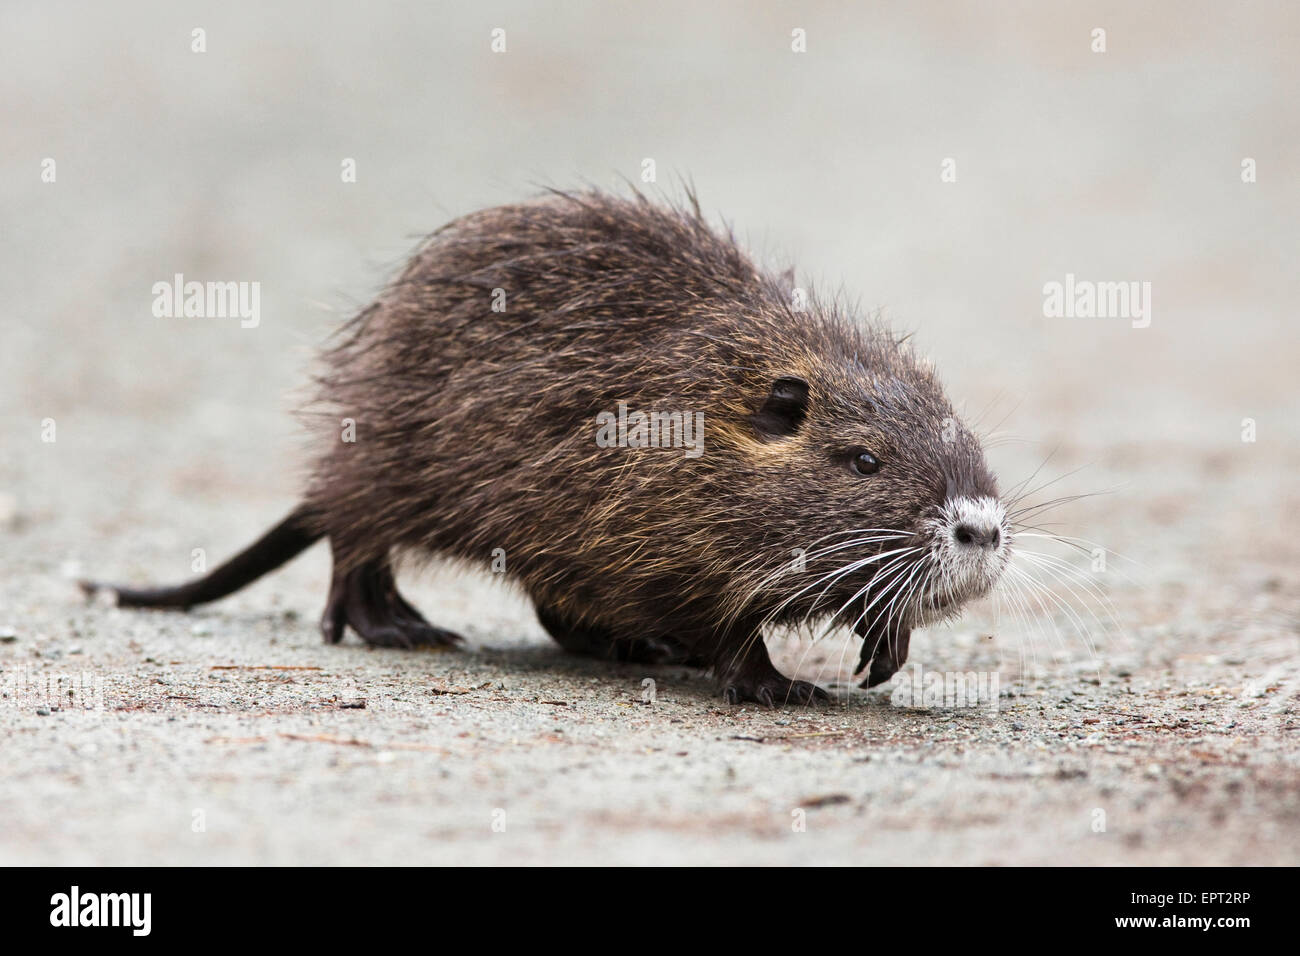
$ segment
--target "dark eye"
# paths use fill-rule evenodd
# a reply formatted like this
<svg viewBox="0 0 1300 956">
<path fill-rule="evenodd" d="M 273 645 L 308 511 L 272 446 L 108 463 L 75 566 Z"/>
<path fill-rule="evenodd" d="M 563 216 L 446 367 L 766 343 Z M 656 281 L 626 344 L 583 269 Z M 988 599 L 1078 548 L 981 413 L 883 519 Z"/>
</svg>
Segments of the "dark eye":
<svg viewBox="0 0 1300 956">
<path fill-rule="evenodd" d="M 867 476 L 875 473 L 880 467 L 880 461 L 871 453 L 863 449 L 852 451 L 850 461 L 850 467 L 854 474 L 861 476 Z"/>
</svg>

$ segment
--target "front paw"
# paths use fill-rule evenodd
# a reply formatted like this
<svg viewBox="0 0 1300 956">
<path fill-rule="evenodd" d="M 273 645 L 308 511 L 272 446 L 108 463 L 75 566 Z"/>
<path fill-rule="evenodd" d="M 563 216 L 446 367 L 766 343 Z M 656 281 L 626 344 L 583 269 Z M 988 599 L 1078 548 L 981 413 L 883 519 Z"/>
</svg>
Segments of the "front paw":
<svg viewBox="0 0 1300 956">
<path fill-rule="evenodd" d="M 879 625 L 872 629 L 856 628 L 864 638 L 856 675 L 867 669 L 867 677 L 858 685 L 863 688 L 874 687 L 889 680 L 907 661 L 911 632 L 909 628 L 893 629 L 886 625 Z"/>
<path fill-rule="evenodd" d="M 888 681 L 899 669 L 899 665 L 892 657 L 880 656 L 871 661 L 867 676 L 858 686 L 865 688 L 871 688 Z"/>
<path fill-rule="evenodd" d="M 776 673 L 771 676 L 755 679 L 737 678 L 725 684 L 722 689 L 722 695 L 725 701 L 731 704 L 739 704 L 745 702 L 755 702 L 774 709 L 780 706 L 795 705 L 807 705 L 817 701 L 829 700 L 827 692 L 813 683 L 799 680 L 789 680 Z"/>
</svg>

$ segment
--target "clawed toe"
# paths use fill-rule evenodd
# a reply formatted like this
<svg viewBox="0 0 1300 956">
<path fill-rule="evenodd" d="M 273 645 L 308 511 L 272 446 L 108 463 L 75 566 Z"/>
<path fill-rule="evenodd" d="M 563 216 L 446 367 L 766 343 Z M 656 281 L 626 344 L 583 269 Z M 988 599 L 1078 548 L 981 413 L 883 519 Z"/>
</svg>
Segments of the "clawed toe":
<svg viewBox="0 0 1300 956">
<path fill-rule="evenodd" d="M 900 664 L 895 657 L 881 654 L 870 661 L 867 675 L 858 686 L 865 688 L 870 688 L 886 682 L 891 679 L 900 668 Z"/>
<path fill-rule="evenodd" d="M 347 627 L 351 627 L 366 644 L 377 647 L 411 649 L 422 647 L 452 647 L 464 641 L 458 634 L 432 625 L 398 593 L 392 573 L 385 562 L 365 565 L 335 578 L 326 610 L 321 621 L 322 634 L 327 643 L 339 643 Z"/>
<path fill-rule="evenodd" d="M 370 646 L 391 648 L 412 649 L 423 647 L 452 647 L 463 642 L 463 637 L 453 632 L 422 622 L 394 619 L 391 623 L 379 626 L 371 627 L 364 631 L 358 630 L 359 636 Z"/>
<path fill-rule="evenodd" d="M 792 681 L 789 690 L 789 698 L 791 702 L 806 705 L 811 703 L 828 701 L 830 697 L 827 691 L 813 683 L 802 681 Z"/>
<path fill-rule="evenodd" d="M 746 702 L 755 702 L 773 709 L 784 706 L 797 705 L 808 705 L 815 702 L 829 700 L 829 695 L 825 690 L 810 682 L 787 679 L 778 675 L 753 681 L 734 681 L 724 686 L 722 693 L 724 700 L 731 705 Z"/>
</svg>

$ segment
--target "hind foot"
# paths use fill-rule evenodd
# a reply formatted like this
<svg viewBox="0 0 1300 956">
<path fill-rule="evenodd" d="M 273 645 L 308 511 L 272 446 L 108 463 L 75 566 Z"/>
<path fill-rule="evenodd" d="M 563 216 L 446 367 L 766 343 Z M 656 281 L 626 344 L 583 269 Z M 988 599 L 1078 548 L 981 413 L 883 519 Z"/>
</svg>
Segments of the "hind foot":
<svg viewBox="0 0 1300 956">
<path fill-rule="evenodd" d="M 367 563 L 345 574 L 335 574 L 325 612 L 321 621 L 322 634 L 327 643 L 339 643 L 348 625 L 370 646 L 412 649 L 419 647 L 450 647 L 463 642 L 459 635 L 432 625 L 399 594 L 388 560 Z"/>
</svg>

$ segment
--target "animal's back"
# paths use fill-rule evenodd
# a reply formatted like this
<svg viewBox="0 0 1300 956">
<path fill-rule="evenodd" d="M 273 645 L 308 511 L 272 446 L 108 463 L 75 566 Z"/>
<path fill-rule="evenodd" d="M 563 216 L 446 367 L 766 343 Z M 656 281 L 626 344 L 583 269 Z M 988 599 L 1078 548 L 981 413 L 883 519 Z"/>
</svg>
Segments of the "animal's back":
<svg viewBox="0 0 1300 956">
<path fill-rule="evenodd" d="M 658 449 L 638 452 L 596 444 L 596 415 L 618 408 L 703 413 L 710 426 L 748 412 L 744 369 L 766 316 L 784 308 L 773 285 L 729 239 L 712 231 L 694 210 L 665 208 L 646 201 L 580 193 L 490 210 L 459 219 L 432 236 L 397 280 L 357 321 L 330 356 L 321 396 L 333 413 L 320 433 L 325 445 L 311 496 L 342 561 L 366 561 L 395 545 L 486 562 L 499 547 L 510 573 L 562 605 L 578 594 L 585 609 L 594 599 L 633 604 L 641 597 L 619 574 L 620 567 L 643 569 L 647 552 L 675 562 L 682 577 L 699 576 L 713 558 L 689 516 L 708 511 L 725 526 L 729 498 L 711 494 L 711 461 Z M 667 471 L 679 469 L 680 496 L 665 495 Z M 343 418 L 355 420 L 355 442 L 340 441 Z"/>
</svg>

